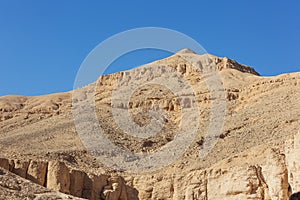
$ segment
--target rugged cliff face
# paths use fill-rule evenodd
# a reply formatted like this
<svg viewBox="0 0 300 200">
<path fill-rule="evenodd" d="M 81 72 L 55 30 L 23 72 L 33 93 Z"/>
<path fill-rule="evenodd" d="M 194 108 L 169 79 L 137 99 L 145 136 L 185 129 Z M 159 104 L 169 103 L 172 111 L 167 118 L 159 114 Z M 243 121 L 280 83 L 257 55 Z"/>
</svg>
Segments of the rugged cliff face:
<svg viewBox="0 0 300 200">
<path fill-rule="evenodd" d="M 33 199 L 37 200 L 46 199 L 65 199 L 84 200 L 81 198 L 77 198 L 66 194 L 51 190 L 41 186 L 35 184 L 30 181 L 24 179 L 19 176 L 9 172 L 3 169 L 0 169 L 0 198 L 3 199 L 7 200 L 26 199 Z"/>
<path fill-rule="evenodd" d="M 292 192 L 299 192 L 299 173 L 300 169 L 299 154 L 299 143 L 300 135 L 299 133 L 287 141 L 284 149 L 277 146 L 266 148 L 260 146 L 232 157 L 224 160 L 206 169 L 193 169 L 187 172 L 180 172 L 180 170 L 175 170 L 170 173 L 159 173 L 152 175 L 138 176 L 134 178 L 134 185 L 140 192 L 141 199 L 179 199 L 194 200 L 199 199 L 203 200 L 212 199 L 246 199 L 269 200 L 283 200 L 288 199 Z"/>
<path fill-rule="evenodd" d="M 38 185 L 43 186 L 51 190 L 60 192 L 87 199 L 100 199 L 105 187 L 109 188 L 114 183 L 118 183 L 118 192 L 117 196 L 121 199 L 127 200 L 128 199 L 138 199 L 137 192 L 136 190 L 125 184 L 124 180 L 122 177 L 115 175 L 109 175 L 101 174 L 99 175 L 85 172 L 67 165 L 65 162 L 59 161 L 31 160 L 28 161 L 24 160 L 17 160 L 4 158 L 0 158 L 0 167 L 13 173 L 23 178 L 25 178 Z"/>
<path fill-rule="evenodd" d="M 279 199 L 286 199 L 292 192 L 299 191 L 299 158 L 297 154 L 300 144 L 299 128 L 300 110 L 300 74 L 296 73 L 280 75 L 275 77 L 262 77 L 252 68 L 238 63 L 228 58 L 221 58 L 211 55 L 200 56 L 188 50 L 184 50 L 172 56 L 132 70 L 99 77 L 97 82 L 71 92 L 35 97 L 12 96 L 0 97 L 0 166 L 39 185 L 78 197 L 90 199 L 112 198 L 127 199 Z M 99 151 L 89 152 L 92 140 L 89 147 L 79 131 L 83 130 L 92 136 L 99 132 L 92 124 L 98 124 L 105 135 L 115 146 L 136 155 L 155 154 L 176 141 L 180 135 L 187 135 L 195 129 L 195 134 L 190 143 L 178 143 L 178 149 L 185 149 L 184 153 L 162 168 L 157 167 L 143 172 L 122 168 L 129 160 L 139 160 L 134 157 L 123 159 L 117 155 L 108 156 L 108 161 L 94 158 L 104 149 L 110 150 L 110 146 L 102 145 Z M 144 130 L 150 134 L 149 138 L 136 135 Z M 153 167 L 167 160 L 156 160 Z M 74 108 L 80 113 L 74 120 Z M 130 119 L 134 126 L 128 126 L 126 119 Z M 211 128 L 210 124 L 215 121 L 221 121 Z M 88 111 L 95 110 L 96 118 Z M 128 134 L 132 129 L 135 134 Z M 155 115 L 161 111 L 162 116 Z"/>
<path fill-rule="evenodd" d="M 117 175 L 97 175 L 89 173 L 67 166 L 64 162 L 56 161 L 35 161 L 37 160 L 25 161 L 2 158 L 0 160 L 0 167 L 10 171 L 19 176 L 27 179 L 34 183 L 55 191 L 59 191 L 71 195 L 88 199 L 99 199 L 104 198 L 102 194 L 105 189 L 111 187 L 113 183 L 118 183 L 118 199 L 181 199 L 192 200 L 223 199 L 248 199 L 273 200 L 288 199 L 292 192 L 299 191 L 300 161 L 299 162 L 300 140 L 300 132 L 286 141 L 285 148 L 274 147 L 269 149 L 259 147 L 224 160 L 206 169 L 196 169 L 185 171 L 178 169 L 174 169 L 167 172 L 160 172 L 149 174 L 128 176 L 124 174 L 125 179 Z M 8 186 L 9 180 L 1 177 L 1 189 L 14 186 Z M 57 199 L 57 195 L 52 194 Z"/>
</svg>

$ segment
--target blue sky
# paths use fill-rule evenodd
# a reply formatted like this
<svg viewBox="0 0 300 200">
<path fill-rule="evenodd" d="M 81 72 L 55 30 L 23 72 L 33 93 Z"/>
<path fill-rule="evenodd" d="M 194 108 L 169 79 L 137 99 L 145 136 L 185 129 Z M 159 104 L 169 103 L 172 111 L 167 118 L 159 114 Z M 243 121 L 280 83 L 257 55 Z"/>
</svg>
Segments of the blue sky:
<svg viewBox="0 0 300 200">
<path fill-rule="evenodd" d="M 162 27 L 176 30 L 193 38 L 203 46 L 209 53 L 221 56 L 226 56 L 253 67 L 262 75 L 274 75 L 291 72 L 300 71 L 300 36 L 300 1 L 296 0 L 279 1 L 271 0 L 239 0 L 225 1 L 219 0 L 201 1 L 197 0 L 191 1 L 171 1 L 167 0 L 137 1 L 94 1 L 62 0 L 26 1 L 0 0 L 0 96 L 9 94 L 26 95 L 38 95 L 71 90 L 73 85 L 76 74 L 81 64 L 90 51 L 103 41 L 113 35 L 129 29 L 141 27 Z M 110 70 L 115 71 L 122 70 L 168 56 L 167 52 L 152 50 L 135 52 L 122 57 L 113 64 Z"/>
</svg>

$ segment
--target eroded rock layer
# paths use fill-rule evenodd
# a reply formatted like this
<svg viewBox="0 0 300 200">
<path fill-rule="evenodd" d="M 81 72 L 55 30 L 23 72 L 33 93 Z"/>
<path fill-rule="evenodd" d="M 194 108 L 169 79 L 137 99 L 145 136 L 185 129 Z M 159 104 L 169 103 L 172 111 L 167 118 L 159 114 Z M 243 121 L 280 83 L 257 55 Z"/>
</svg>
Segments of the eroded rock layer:
<svg viewBox="0 0 300 200">
<path fill-rule="evenodd" d="M 299 158 L 300 144 L 299 130 L 300 110 L 300 73 L 293 73 L 270 77 L 261 77 L 253 68 L 240 64 L 230 58 L 220 58 L 212 55 L 200 56 L 188 50 L 184 50 L 172 56 L 128 71 L 102 76 L 94 83 L 74 91 L 36 97 L 10 96 L 0 97 L 0 167 L 41 186 L 75 196 L 90 199 L 177 199 L 203 199 L 207 200 L 222 199 L 286 199 L 292 193 L 300 190 Z M 196 135 L 190 144 L 186 144 L 186 151 L 177 159 L 165 167 L 142 173 L 129 172 L 125 170 L 117 170 L 103 161 L 94 159 L 92 153 L 86 151 L 86 144 L 79 135 L 78 127 L 93 135 L 95 129 L 90 122 L 99 124 L 105 135 L 117 147 L 136 154 L 155 153 L 174 141 L 177 137 L 182 124 L 189 120 L 197 123 Z M 218 115 L 214 117 L 212 106 L 225 101 L 225 114 L 219 130 L 213 135 L 207 135 L 209 125 Z M 160 130 L 146 138 L 127 133 L 134 128 L 129 127 L 127 132 L 119 124 L 128 119 L 140 130 L 150 124 L 149 131 Z M 217 141 L 205 156 L 201 156 L 211 141 Z M 74 109 L 79 109 L 79 118 L 74 117 Z M 195 124 L 191 123 L 184 133 L 188 133 Z M 158 111 L 164 113 L 162 117 L 152 114 Z M 114 161 L 116 165 L 124 163 L 122 159 Z M 193 115 L 196 106 L 199 110 L 199 115 Z M 95 111 L 96 121 L 90 111 Z M 186 110 L 186 115 L 180 116 Z"/>
</svg>

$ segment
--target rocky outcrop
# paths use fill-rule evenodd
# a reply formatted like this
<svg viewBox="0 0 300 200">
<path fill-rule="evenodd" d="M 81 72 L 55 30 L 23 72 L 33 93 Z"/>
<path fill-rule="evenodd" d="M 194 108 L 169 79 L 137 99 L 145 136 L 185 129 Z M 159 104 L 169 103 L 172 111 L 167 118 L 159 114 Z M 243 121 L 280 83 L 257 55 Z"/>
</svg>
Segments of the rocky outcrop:
<svg viewBox="0 0 300 200">
<path fill-rule="evenodd" d="M 288 140 L 286 143 L 286 153 L 285 151 L 286 157 L 286 163 L 288 171 L 288 180 L 290 184 L 291 189 L 293 193 L 295 192 L 299 192 L 300 190 L 300 153 L 299 155 L 300 149 L 300 132 L 297 133 L 299 134 L 294 135 L 292 139 Z"/>
<path fill-rule="evenodd" d="M 7 170 L 0 168 L 0 199 L 3 200 L 40 200 L 44 199 L 51 200 L 63 199 L 84 200 L 81 198 L 79 198 L 56 191 L 51 190 L 33 183 L 12 173 Z"/>
<path fill-rule="evenodd" d="M 72 169 L 70 172 L 70 193 L 74 195 L 75 196 L 82 196 L 83 192 L 84 176 L 85 178 L 86 174 L 80 170 Z"/>
<path fill-rule="evenodd" d="M 267 158 L 266 163 L 262 168 L 262 174 L 264 178 L 265 182 L 264 182 L 267 187 L 265 194 L 269 196 L 270 199 L 274 200 L 287 199 L 290 194 L 289 193 L 288 188 L 289 190 L 288 171 L 289 166 L 286 166 L 286 158 L 284 154 L 281 154 L 274 149 L 270 149 L 270 150 L 267 155 L 268 155 Z"/>
<path fill-rule="evenodd" d="M 26 178 L 34 183 L 38 184 L 42 186 L 46 186 L 46 179 L 48 163 L 43 161 L 30 161 L 30 164 L 29 164 L 26 176 Z"/>
<path fill-rule="evenodd" d="M 102 192 L 102 198 L 104 198 L 110 200 L 116 200 L 114 199 L 123 200 L 133 200 L 138 199 L 137 196 L 133 196 L 129 194 L 128 194 L 125 182 L 123 178 L 117 176 L 113 176 L 108 179 L 108 183 L 104 188 Z M 129 197 L 130 195 L 130 199 Z"/>
<path fill-rule="evenodd" d="M 51 189 L 65 193 L 70 193 L 70 177 L 69 170 L 63 162 L 55 161 L 50 161 L 48 164 L 47 183 L 47 188 Z"/>
<path fill-rule="evenodd" d="M 13 167 L 12 172 L 22 177 L 22 178 L 26 178 L 27 171 L 28 169 L 29 163 L 28 161 L 18 160 L 13 160 L 15 161 L 11 161 L 9 162 L 14 163 Z"/>
<path fill-rule="evenodd" d="M 218 68 L 218 70 L 229 69 L 235 69 L 242 72 L 250 73 L 255 75 L 259 75 L 259 73 L 254 70 L 254 68 L 244 65 L 239 63 L 234 60 L 227 58 L 228 57 L 221 58 L 214 56 L 210 56 L 214 58 L 214 61 Z"/>
<path fill-rule="evenodd" d="M 154 175 L 145 175 L 128 178 L 128 182 L 132 182 L 134 187 L 138 189 L 140 199 L 171 199 L 175 200 L 179 199 L 190 200 L 212 200 L 216 199 L 237 200 L 251 199 L 260 200 L 286 200 L 293 193 L 299 191 L 299 174 L 300 168 L 298 156 L 299 152 L 300 134 L 296 134 L 293 138 L 287 141 L 285 154 L 279 147 L 274 147 L 262 152 L 256 151 L 256 154 L 235 156 L 238 157 L 246 157 L 250 160 L 261 155 L 262 157 L 261 161 L 254 165 L 251 164 L 247 165 L 238 161 L 234 162 L 235 158 L 231 158 L 220 163 L 214 165 L 207 169 L 203 169 L 193 170 L 187 173 L 163 173 L 157 173 Z M 236 164 L 227 164 L 231 162 Z"/>
<path fill-rule="evenodd" d="M 119 176 L 99 175 L 89 173 L 76 169 L 69 167 L 65 162 L 59 161 L 49 161 L 33 160 L 27 161 L 10 159 L 4 158 L 0 158 L 0 168 L 8 170 L 19 176 L 27 179 L 34 183 L 47 188 L 54 191 L 58 191 L 63 193 L 72 195 L 77 197 L 81 197 L 86 199 L 97 200 L 101 199 L 102 196 L 104 199 L 103 194 L 104 190 L 112 187 L 112 184 L 117 183 L 119 188 L 112 194 L 118 197 L 117 199 L 124 200 L 133 200 L 137 199 L 138 192 L 133 188 L 126 184 L 123 178 Z"/>
<path fill-rule="evenodd" d="M 139 199 L 171 199 L 178 200 L 176 199 L 193 200 L 203 200 L 226 199 L 230 200 L 253 199 L 268 199 L 265 193 L 268 186 L 265 182 L 261 180 L 261 168 L 258 166 L 250 166 L 246 168 L 241 167 L 225 168 L 219 168 L 204 170 L 198 170 L 191 172 L 186 175 L 175 175 L 175 174 L 164 177 L 160 180 L 153 181 L 147 180 L 151 177 L 139 177 L 135 179 L 136 185 L 140 192 Z M 139 184 L 141 188 L 138 187 Z"/>
</svg>

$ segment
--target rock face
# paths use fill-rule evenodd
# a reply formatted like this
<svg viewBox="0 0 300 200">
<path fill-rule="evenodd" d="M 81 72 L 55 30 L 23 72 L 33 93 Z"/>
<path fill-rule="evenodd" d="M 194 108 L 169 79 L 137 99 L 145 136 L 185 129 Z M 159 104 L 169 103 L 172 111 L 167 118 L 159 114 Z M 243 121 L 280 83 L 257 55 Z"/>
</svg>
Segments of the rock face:
<svg viewBox="0 0 300 200">
<path fill-rule="evenodd" d="M 70 193 L 78 197 L 82 196 L 83 192 L 84 177 L 87 175 L 83 172 L 79 170 L 72 169 L 70 173 Z"/>
<path fill-rule="evenodd" d="M 47 188 L 51 189 L 65 193 L 70 193 L 70 176 L 69 171 L 65 164 L 61 162 L 57 161 L 50 161 L 48 164 L 48 171 L 47 178 L 48 176 L 47 183 Z"/>
<path fill-rule="evenodd" d="M 16 160 L 14 162 L 14 166 L 12 172 L 24 178 L 26 178 L 26 174 L 28 169 L 29 163 L 28 161 Z"/>
<path fill-rule="evenodd" d="M 300 114 L 300 73 L 285 74 L 274 77 L 262 77 L 252 68 L 238 63 L 232 59 L 206 55 L 206 59 L 189 50 L 184 50 L 172 56 L 135 69 L 99 77 L 96 82 L 75 91 L 35 97 L 12 96 L 0 97 L 0 167 L 10 171 L 39 185 L 78 197 L 95 200 L 104 199 L 145 200 L 169 199 L 200 200 L 229 199 L 286 200 L 291 193 L 299 191 L 300 165 L 298 153 L 300 149 L 299 128 Z M 111 142 L 109 150 L 113 144 L 122 149 L 138 155 L 160 151 L 168 144 L 173 144 L 183 123 L 189 121 L 186 125 L 187 129 L 182 135 L 189 133 L 193 127 L 196 131 L 196 137 L 185 147 L 186 151 L 175 161 L 161 169 L 143 173 L 119 171 L 106 166 L 103 160 L 98 161 L 87 151 L 79 134 L 77 123 L 90 134 L 98 131 L 92 124 L 99 124 L 105 135 Z M 220 125 L 221 129 L 208 136 L 209 124 L 221 115 L 221 111 L 214 116 L 212 107 L 220 99 L 226 102 L 225 118 Z M 150 124 L 149 132 L 158 127 L 160 131 L 146 138 L 139 137 L 128 133 L 133 127 L 123 130 L 120 126 L 128 123 L 118 123 L 117 119 L 130 119 L 139 131 Z M 205 157 L 201 156 L 211 141 L 218 141 Z M 83 115 L 78 120 L 74 120 L 73 110 L 78 107 Z M 96 120 L 92 121 L 91 106 L 84 104 L 91 101 L 95 108 Z M 129 161 L 136 157 L 122 158 L 116 164 Z M 210 88 L 210 83 L 220 83 L 221 88 Z M 199 114 L 192 116 L 195 106 L 199 108 Z M 215 73 L 221 78 L 217 82 L 211 73 Z M 3 189 L 0 193 L 10 194 L 7 190 Z M 185 115 L 181 115 L 184 109 L 189 110 Z M 116 155 L 112 154 L 106 157 L 111 159 Z M 155 115 L 161 111 L 163 116 Z M 183 83 L 188 83 L 192 90 L 188 87 Z M 166 160 L 157 160 L 158 163 Z M 105 146 L 99 145 L 105 150 Z M 152 125 L 153 120 L 156 124 Z"/>
<path fill-rule="evenodd" d="M 120 177 L 114 176 L 115 177 L 111 177 L 108 179 L 108 183 L 103 190 L 102 194 L 103 198 L 110 200 L 118 199 L 123 200 L 127 200 L 131 199 L 133 200 L 138 199 L 137 196 L 132 196 L 132 194 L 128 193 L 124 179 Z M 130 195 L 130 199 L 129 197 Z"/>
<path fill-rule="evenodd" d="M 299 131 L 298 134 L 294 136 L 294 138 L 286 142 L 286 161 L 288 169 L 288 178 L 291 188 L 292 192 L 299 192 L 300 190 L 300 153 L 299 155 L 300 149 L 300 138 L 299 133 L 300 135 Z"/>
<path fill-rule="evenodd" d="M 26 176 L 26 179 L 31 180 L 32 182 L 42 186 L 46 186 L 46 181 L 47 167 L 48 167 L 46 162 L 40 161 L 30 161 L 30 164 L 29 164 Z"/>
<path fill-rule="evenodd" d="M 268 152 L 265 166 L 262 166 L 262 170 L 261 172 L 265 181 L 264 182 L 267 187 L 267 191 L 263 192 L 270 197 L 269 198 L 273 200 L 288 199 L 289 193 L 289 189 L 288 172 L 289 166 L 285 162 L 289 162 L 289 158 L 286 158 L 286 155 L 282 154 L 279 153 L 281 152 L 277 152 L 273 149 L 272 149 Z"/>
<path fill-rule="evenodd" d="M 50 190 L 46 188 L 33 183 L 20 177 L 1 168 L 0 169 L 0 199 L 7 200 L 40 200 L 44 199 L 51 200 L 64 199 L 83 200 L 82 198 L 78 198 L 73 196 L 64 194 L 59 192 Z"/>
<path fill-rule="evenodd" d="M 234 200 L 248 199 L 263 200 L 286 200 L 291 193 L 299 191 L 300 184 L 298 180 L 299 174 L 299 165 L 297 157 L 299 149 L 300 132 L 286 142 L 285 153 L 281 149 L 276 147 L 262 151 L 261 155 L 256 151 L 252 153 L 239 155 L 216 164 L 206 169 L 198 169 L 188 172 L 176 173 L 176 169 L 173 173 L 158 173 L 150 175 L 141 175 L 129 176 L 125 175 L 125 179 L 119 176 L 115 176 L 87 174 L 79 170 L 68 167 L 64 162 L 54 161 L 30 161 L 12 160 L 4 158 L 0 159 L 0 168 L 10 169 L 9 163 L 15 163 L 11 171 L 25 177 L 31 181 L 54 191 L 58 191 L 87 199 L 118 199 L 122 200 L 153 199 L 164 199 L 205 200 L 223 199 Z M 259 165 L 246 164 L 239 161 L 240 157 L 247 157 L 251 160 L 255 156 L 262 160 Z M 32 194 L 32 199 L 39 196 Z M 108 194 L 104 195 L 105 191 L 109 191 Z M 117 184 L 116 190 L 113 184 Z M 0 186 L 4 183 L 0 181 Z M 52 198 L 56 197 L 53 193 Z"/>
<path fill-rule="evenodd" d="M 193 170 L 190 172 L 179 174 L 175 171 L 172 173 L 159 173 L 149 176 L 146 175 L 133 177 L 133 185 L 139 192 L 139 199 L 171 199 L 175 200 L 179 199 L 190 200 L 212 200 L 216 199 L 237 200 L 245 199 L 266 200 L 287 200 L 292 193 L 299 191 L 299 167 L 297 158 L 299 149 L 296 148 L 300 138 L 300 134 L 296 134 L 293 138 L 288 140 L 286 146 L 286 152 L 277 147 L 259 151 L 256 150 L 248 154 L 242 154 L 216 164 L 206 169 Z M 239 162 L 241 157 L 245 157 L 250 161 L 244 163 Z M 261 161 L 251 161 L 255 158 Z M 253 166 L 251 162 L 256 163 Z"/>
<path fill-rule="evenodd" d="M 104 188 L 111 188 L 112 184 L 117 183 L 118 185 L 118 191 L 113 195 L 117 196 L 117 199 L 124 200 L 133 200 L 138 199 L 138 195 L 137 191 L 133 188 L 127 185 L 122 177 L 118 176 L 101 175 L 89 174 L 80 170 L 68 167 L 64 162 L 58 161 L 33 161 L 35 160 L 28 161 L 24 161 L 4 158 L 0 158 L 0 168 L 2 168 L 10 171 L 21 177 L 25 177 L 32 182 L 45 187 L 53 191 L 58 191 L 63 193 L 72 195 L 77 197 L 81 197 L 87 199 L 96 200 L 100 199 L 103 194 Z M 9 163 L 15 163 L 16 165 L 10 169 Z M 0 195 L 1 193 L 1 187 L 0 189 Z"/>
</svg>

